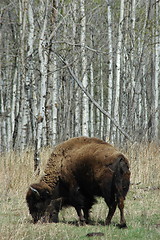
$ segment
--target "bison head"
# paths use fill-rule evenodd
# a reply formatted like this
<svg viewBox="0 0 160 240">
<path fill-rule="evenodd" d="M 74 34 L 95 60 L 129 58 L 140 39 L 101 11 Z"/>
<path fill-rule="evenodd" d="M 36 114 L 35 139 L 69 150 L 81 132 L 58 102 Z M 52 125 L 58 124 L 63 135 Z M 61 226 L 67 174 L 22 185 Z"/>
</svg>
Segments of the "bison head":
<svg viewBox="0 0 160 240">
<path fill-rule="evenodd" d="M 46 183 L 42 182 L 41 182 L 37 184 L 33 184 L 30 186 L 26 196 L 27 205 L 28 205 L 30 213 L 32 216 L 34 223 L 35 223 L 43 217 L 44 217 L 45 213 L 46 210 L 51 201 L 52 193 L 51 189 Z"/>
</svg>

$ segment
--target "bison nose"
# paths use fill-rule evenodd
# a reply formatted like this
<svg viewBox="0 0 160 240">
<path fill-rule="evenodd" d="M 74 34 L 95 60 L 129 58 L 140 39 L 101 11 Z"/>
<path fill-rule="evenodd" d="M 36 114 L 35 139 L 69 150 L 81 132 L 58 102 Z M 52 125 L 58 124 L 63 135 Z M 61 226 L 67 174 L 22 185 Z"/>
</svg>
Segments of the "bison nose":
<svg viewBox="0 0 160 240">
<path fill-rule="evenodd" d="M 36 218 L 33 219 L 34 224 L 36 224 L 38 221 L 38 219 Z"/>
<path fill-rule="evenodd" d="M 33 222 L 35 225 L 37 223 L 40 218 L 37 214 L 32 214 Z"/>
</svg>

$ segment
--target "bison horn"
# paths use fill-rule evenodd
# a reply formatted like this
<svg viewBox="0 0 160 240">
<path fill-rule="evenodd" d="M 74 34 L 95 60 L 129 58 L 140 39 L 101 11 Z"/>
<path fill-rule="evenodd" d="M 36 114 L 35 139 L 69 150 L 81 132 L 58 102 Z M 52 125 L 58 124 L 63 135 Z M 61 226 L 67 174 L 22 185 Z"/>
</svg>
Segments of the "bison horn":
<svg viewBox="0 0 160 240">
<path fill-rule="evenodd" d="M 37 189 L 34 188 L 30 186 L 30 189 L 34 192 L 40 197 L 40 195 Z"/>
</svg>

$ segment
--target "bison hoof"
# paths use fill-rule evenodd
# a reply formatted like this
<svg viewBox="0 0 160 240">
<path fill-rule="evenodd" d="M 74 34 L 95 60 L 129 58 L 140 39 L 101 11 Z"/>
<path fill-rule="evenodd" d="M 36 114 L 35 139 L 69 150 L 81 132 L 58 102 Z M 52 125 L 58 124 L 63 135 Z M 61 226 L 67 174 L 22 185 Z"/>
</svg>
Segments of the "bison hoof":
<svg viewBox="0 0 160 240">
<path fill-rule="evenodd" d="M 53 215 L 50 216 L 49 222 L 52 223 L 58 223 L 59 221 L 59 220 L 58 216 L 53 214 Z"/>
<path fill-rule="evenodd" d="M 127 228 L 127 227 L 126 223 L 121 223 L 123 224 L 117 224 L 117 227 L 121 229 L 124 228 L 122 229 L 126 228 Z"/>
<path fill-rule="evenodd" d="M 79 226 L 85 226 L 86 224 L 85 220 L 81 220 L 80 222 L 79 220 Z"/>
<path fill-rule="evenodd" d="M 108 226 L 112 223 L 110 221 L 106 221 L 105 224 L 107 226 Z"/>
</svg>

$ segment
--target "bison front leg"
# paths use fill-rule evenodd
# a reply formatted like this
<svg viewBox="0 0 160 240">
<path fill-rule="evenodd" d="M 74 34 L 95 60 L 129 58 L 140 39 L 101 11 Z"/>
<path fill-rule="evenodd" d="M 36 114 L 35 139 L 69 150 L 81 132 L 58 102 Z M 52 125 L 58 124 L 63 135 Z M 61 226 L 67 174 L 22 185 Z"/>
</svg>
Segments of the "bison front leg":
<svg viewBox="0 0 160 240">
<path fill-rule="evenodd" d="M 89 214 L 90 208 L 85 208 L 83 209 L 84 215 L 84 216 L 86 224 L 88 224 L 90 220 L 90 215 Z"/>
<path fill-rule="evenodd" d="M 120 211 L 120 224 L 118 226 L 121 228 L 126 228 L 127 227 L 125 218 L 124 217 L 124 198 L 122 197 L 120 197 L 118 203 L 118 207 Z"/>
<path fill-rule="evenodd" d="M 82 226 L 86 225 L 85 224 L 85 219 L 83 215 L 82 210 L 80 207 L 75 207 L 77 214 L 79 218 L 79 224 Z"/>
<path fill-rule="evenodd" d="M 62 208 L 63 200 L 62 198 L 58 198 L 53 200 L 52 200 L 48 207 L 47 208 L 46 212 L 45 213 L 45 222 L 52 222 L 56 223 L 59 222 L 58 215 L 61 208 Z"/>
</svg>

